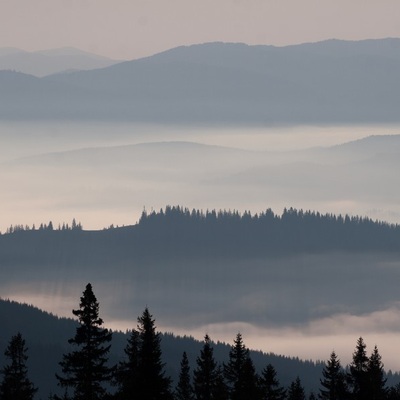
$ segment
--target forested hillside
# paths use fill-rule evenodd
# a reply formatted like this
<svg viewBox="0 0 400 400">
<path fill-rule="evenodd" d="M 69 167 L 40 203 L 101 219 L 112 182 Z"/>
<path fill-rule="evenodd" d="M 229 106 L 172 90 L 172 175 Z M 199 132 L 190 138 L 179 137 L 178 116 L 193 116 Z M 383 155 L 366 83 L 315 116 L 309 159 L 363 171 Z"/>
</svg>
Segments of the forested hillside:
<svg viewBox="0 0 400 400">
<path fill-rule="evenodd" d="M 29 377 L 39 389 L 38 398 L 46 399 L 49 393 L 58 391 L 55 373 L 60 373 L 59 363 L 62 359 L 62 355 L 69 349 L 68 340 L 74 335 L 77 325 L 76 320 L 57 317 L 42 311 L 32 306 L 6 300 L 0 300 L 0 318 L 3 327 L 0 337 L 0 368 L 6 361 L 3 353 L 10 338 L 20 332 L 26 341 L 27 348 Z M 276 355 L 272 353 L 267 354 L 257 351 L 251 351 L 251 356 L 258 371 L 260 371 L 270 363 L 274 365 L 282 385 L 286 386 L 299 375 L 303 383 L 309 390 L 318 388 L 318 380 L 321 373 L 322 364 Z M 177 383 L 179 374 L 181 357 L 184 351 L 187 353 L 190 364 L 193 369 L 202 347 L 203 343 L 187 336 L 182 337 L 175 336 L 171 333 L 162 333 L 161 338 L 162 357 L 166 365 L 166 373 L 173 378 L 173 386 Z M 129 333 L 113 332 L 113 336 L 109 361 L 112 366 L 123 359 Z M 221 363 L 227 360 L 230 348 L 230 344 L 218 343 L 213 343 L 214 353 L 216 361 Z M 137 321 L 132 320 L 132 329 L 136 329 Z M 235 336 L 237 332 L 232 332 L 232 342 Z"/>
<path fill-rule="evenodd" d="M 48 311 L 76 307 L 76 301 L 71 302 L 71 294 L 85 282 L 92 281 L 106 300 L 101 309 L 106 322 L 132 321 L 131 328 L 135 328 L 139 310 L 147 305 L 154 313 L 160 327 L 169 332 L 206 332 L 206 326 L 236 327 L 238 323 L 265 332 L 279 334 L 287 329 L 302 335 L 314 334 L 311 330 L 314 323 L 329 333 L 333 323 L 344 329 L 343 320 L 352 324 L 352 318 L 368 319 L 368 315 L 397 311 L 399 273 L 398 260 L 400 233 L 399 226 L 357 217 L 334 215 L 288 208 L 279 216 L 269 209 L 262 213 L 189 210 L 179 206 L 168 206 L 164 210 L 144 212 L 135 226 L 111 227 L 98 231 L 85 231 L 79 222 L 59 226 L 48 222 L 37 227 L 13 226 L 0 236 L 0 287 L 3 298 L 38 300 Z M 76 328 L 76 322 L 51 316 L 32 307 L 7 301 L 0 301 L 0 318 L 5 322 L 0 344 L 4 349 L 11 337 L 20 331 L 27 343 L 31 376 L 44 397 L 56 384 L 54 374 Z M 287 388 L 299 376 L 307 391 L 319 389 L 322 365 L 258 352 L 250 352 L 256 370 L 260 372 L 269 362 L 275 367 L 281 384 Z M 187 353 L 192 369 L 204 343 L 163 333 L 161 343 L 167 374 L 177 380 L 183 350 Z M 127 337 L 124 333 L 113 333 L 110 362 L 117 363 L 123 356 Z M 220 362 L 228 361 L 230 346 L 214 344 L 215 357 Z M 265 333 L 264 352 L 276 352 Z M 333 343 L 327 343 L 322 359 L 328 359 Z M 233 340 L 237 333 L 236 328 L 225 341 Z M 378 332 L 386 328 L 380 324 L 372 327 Z M 396 382 L 397 376 L 390 375 L 389 385 Z M 386 289 L 376 293 L 377 284 Z M 296 355 L 294 350 L 287 354 Z"/>
<path fill-rule="evenodd" d="M 167 207 L 159 212 L 145 212 L 135 226 L 113 227 L 98 231 L 86 231 L 75 221 L 71 226 L 63 225 L 59 228 L 47 223 L 35 228 L 16 226 L 0 236 L 0 286 L 3 294 L 17 300 L 24 299 L 28 301 L 39 296 L 54 296 L 63 303 L 82 281 L 94 280 L 105 295 L 113 287 L 115 291 L 112 304 L 104 311 L 114 320 L 133 319 L 139 310 L 134 311 L 129 304 L 150 305 L 160 311 L 161 325 L 185 328 L 206 324 L 242 321 L 264 327 L 286 324 L 295 324 L 335 315 L 348 307 L 356 314 L 383 310 L 396 306 L 398 298 L 397 282 L 399 278 L 398 257 L 400 238 L 400 227 L 357 217 L 326 215 L 289 209 L 279 216 L 269 210 L 256 215 L 226 211 L 190 211 L 181 207 Z M 376 284 L 384 285 L 385 289 L 376 296 L 364 295 L 375 290 Z M 341 286 L 341 296 L 337 296 L 336 288 Z M 362 294 L 353 288 L 363 287 Z M 178 317 L 181 313 L 187 316 L 184 320 Z M 254 297 L 258 308 L 252 307 Z M 23 284 L 29 279 L 28 288 Z"/>
<path fill-rule="evenodd" d="M 62 264 L 74 262 L 102 263 L 106 258 L 114 263 L 123 263 L 136 259 L 169 255 L 199 258 L 214 257 L 243 258 L 284 254 L 336 252 L 397 252 L 400 248 L 400 227 L 366 218 L 326 214 L 292 209 L 285 209 L 282 215 L 276 215 L 270 208 L 262 213 L 253 215 L 249 212 L 241 213 L 234 211 L 211 211 L 189 210 L 180 206 L 168 207 L 164 210 L 148 212 L 144 211 L 137 225 L 117 228 L 113 227 L 99 231 L 83 231 L 80 225 L 71 228 L 63 227 L 54 228 L 52 223 L 36 228 L 18 226 L 10 227 L 7 233 L 0 236 L 1 253 L 0 262 L 4 264 L 41 264 L 51 262 Z"/>
<path fill-rule="evenodd" d="M 3 327 L 0 339 L 0 347 L 6 349 L 8 343 L 11 338 L 15 339 L 15 335 L 20 334 L 25 342 L 26 355 L 28 359 L 27 365 L 28 377 L 38 391 L 36 398 L 46 399 L 48 394 L 60 392 L 55 374 L 60 374 L 61 369 L 60 364 L 64 354 L 73 348 L 67 343 L 78 327 L 77 320 L 61 318 L 44 312 L 32 306 L 0 299 L 0 317 Z M 330 359 L 326 363 L 320 362 L 315 363 L 294 358 L 283 357 L 272 353 L 267 354 L 257 351 L 250 351 L 249 355 L 257 374 L 266 373 L 276 373 L 272 377 L 274 383 L 270 389 L 276 390 L 280 388 L 283 392 L 288 388 L 288 394 L 298 378 L 302 389 L 310 393 L 317 393 L 330 387 L 332 369 L 328 369 L 333 359 L 340 368 L 340 360 L 332 354 Z M 170 333 L 164 333 L 159 336 L 161 345 L 162 359 L 165 364 L 167 377 L 172 378 L 171 385 L 171 390 L 178 386 L 179 378 L 181 372 L 181 356 L 185 352 L 190 370 L 199 368 L 199 360 L 202 355 L 204 343 L 197 341 L 190 337 L 177 337 Z M 233 362 L 232 353 L 238 344 L 245 350 L 245 339 L 239 334 L 232 332 L 233 344 L 208 342 L 211 347 L 216 365 L 226 368 Z M 127 356 L 124 352 L 127 346 L 131 332 L 112 332 L 112 340 L 111 351 L 107 358 L 107 363 L 111 366 L 125 360 Z M 390 371 L 381 378 L 387 387 L 392 387 L 398 383 L 399 375 Z M 356 350 L 364 352 L 366 357 L 365 344 L 360 337 L 357 343 Z M 390 393 L 394 397 L 387 397 L 394 400 L 399 398 L 398 389 L 393 388 Z M 0 359 L 0 365 L 5 365 L 7 358 L 3 356 Z M 106 385 L 110 390 L 115 391 L 115 387 Z M 134 321 L 131 329 L 138 329 Z M 138 316 L 138 327 L 141 320 Z M 320 378 L 324 382 L 323 386 L 320 382 Z"/>
</svg>

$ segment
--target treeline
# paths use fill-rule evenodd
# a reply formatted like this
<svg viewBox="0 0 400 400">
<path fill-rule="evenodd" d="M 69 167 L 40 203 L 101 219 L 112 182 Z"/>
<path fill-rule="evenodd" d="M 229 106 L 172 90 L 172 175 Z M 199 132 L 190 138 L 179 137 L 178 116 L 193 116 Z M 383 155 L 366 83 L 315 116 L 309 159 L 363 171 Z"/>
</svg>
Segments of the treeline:
<svg viewBox="0 0 400 400">
<path fill-rule="evenodd" d="M 277 215 L 270 209 L 260 213 L 252 214 L 247 211 L 241 214 L 237 211 L 213 210 L 204 212 L 197 210 L 191 210 L 179 206 L 173 207 L 169 206 L 159 211 L 143 212 L 139 221 L 139 230 L 143 236 L 152 235 L 156 242 L 164 243 L 164 249 L 171 248 L 189 249 L 195 252 L 196 248 L 218 254 L 223 254 L 228 250 L 236 255 L 258 255 L 283 252 L 344 250 L 348 251 L 381 250 L 398 250 L 400 242 L 400 226 L 357 216 L 326 214 L 322 214 L 318 212 L 298 210 L 291 208 L 285 209 L 281 215 Z"/>
<path fill-rule="evenodd" d="M 281 385 L 273 364 L 268 364 L 260 371 L 256 371 L 249 349 L 245 345 L 241 334 L 237 333 L 229 352 L 228 360 L 220 364 L 215 360 L 213 346 L 210 337 L 206 334 L 199 354 L 196 359 L 196 364 L 192 370 L 185 350 L 181 358 L 179 378 L 175 384 L 166 373 L 166 366 L 162 361 L 161 336 L 156 330 L 155 322 L 147 307 L 139 318 L 137 328 L 130 332 L 125 348 L 125 357 L 116 364 L 112 365 L 109 360 L 113 332 L 103 327 L 103 321 L 99 315 L 99 305 L 89 282 L 86 287 L 80 300 L 79 310 L 72 310 L 78 321 L 75 335 L 68 340 L 70 347 L 64 354 L 59 363 L 62 371 L 56 372 L 60 393 L 47 395 L 49 400 L 130 400 L 134 399 L 149 400 L 308 400 L 316 399 L 337 400 L 400 400 L 400 385 L 387 387 L 383 363 L 377 347 L 367 356 L 366 345 L 361 337 L 357 341 L 351 364 L 344 369 L 334 350 L 323 369 L 318 393 L 307 393 L 299 375 L 287 388 Z M 17 333 L 11 339 L 4 353 L 7 361 L 1 371 L 0 400 L 33 400 L 38 389 L 30 379 L 27 364 L 28 350 L 21 334 Z"/>
<path fill-rule="evenodd" d="M 5 362 L 2 350 L 6 348 L 8 341 L 16 332 L 20 332 L 28 344 L 29 350 L 29 358 L 28 362 L 29 376 L 39 389 L 36 395 L 38 399 L 45 399 L 50 392 L 56 393 L 57 383 L 54 371 L 62 357 L 72 333 L 76 329 L 78 322 L 71 318 L 60 318 L 41 310 L 36 307 L 7 300 L 0 299 L 0 320 L 2 324 L 2 333 L 0 337 L 0 370 Z M 298 358 L 251 350 L 251 357 L 258 371 L 268 364 L 274 365 L 283 386 L 288 386 L 300 373 L 304 386 L 314 390 L 318 388 L 318 382 L 323 366 L 321 361 L 302 360 Z M 190 336 L 177 336 L 172 333 L 161 333 L 160 336 L 163 362 L 166 366 L 166 374 L 172 378 L 173 382 L 177 382 L 179 376 L 181 356 L 185 350 L 190 363 L 194 365 L 196 358 L 204 344 Z M 112 344 L 109 355 L 109 364 L 117 364 L 124 356 L 124 351 L 130 332 L 113 331 Z M 213 342 L 215 360 L 220 364 L 228 358 L 230 345 L 222 342 Z M 400 381 L 400 376 L 389 371 L 388 382 L 394 384 Z M 46 354 L 45 359 L 42 354 Z"/>
<path fill-rule="evenodd" d="M 6 230 L 6 234 L 10 234 L 18 232 L 27 231 L 37 231 L 35 230 L 44 231 L 51 231 L 56 230 L 60 231 L 79 230 L 83 229 L 81 222 L 76 222 L 75 217 L 72 221 L 71 225 L 64 222 L 60 224 L 55 228 L 52 221 L 47 224 L 42 222 L 37 228 L 34 223 L 31 228 L 30 226 L 20 224 L 12 225 Z"/>
<path fill-rule="evenodd" d="M 33 230 L 14 227 L 0 237 L 0 243 L 5 250 L 0 256 L 7 262 L 23 262 L 28 259 L 33 263 L 44 264 L 48 262 L 66 263 L 72 257 L 75 261 L 84 258 L 87 264 L 91 262 L 97 263 L 106 258 L 123 262 L 152 255 L 197 258 L 207 257 L 244 258 L 304 252 L 314 252 L 319 253 L 332 251 L 363 252 L 381 251 L 398 252 L 400 247 L 400 226 L 355 216 L 326 214 L 289 208 L 284 210 L 282 215 L 277 215 L 270 209 L 258 214 L 248 212 L 240 213 L 236 211 L 209 211 L 189 210 L 180 206 L 168 207 L 159 211 L 143 212 L 137 225 L 115 228 L 111 227 L 98 231 L 83 231 L 80 223 L 69 227 L 60 226 L 59 230 L 46 228 Z"/>
</svg>

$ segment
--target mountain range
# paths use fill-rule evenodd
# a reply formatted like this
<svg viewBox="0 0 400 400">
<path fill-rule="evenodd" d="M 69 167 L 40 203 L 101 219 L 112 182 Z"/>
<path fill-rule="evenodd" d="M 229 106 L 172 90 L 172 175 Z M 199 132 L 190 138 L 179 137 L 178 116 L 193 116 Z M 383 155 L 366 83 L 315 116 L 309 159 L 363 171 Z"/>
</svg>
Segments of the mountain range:
<svg viewBox="0 0 400 400">
<path fill-rule="evenodd" d="M 121 61 L 111 59 L 74 48 L 69 47 L 31 52 L 26 51 L 16 48 L 0 48 L 0 70 L 10 70 L 38 77 L 60 73 L 68 73 L 79 70 L 88 70 L 107 67 Z"/>
<path fill-rule="evenodd" d="M 400 96 L 400 38 L 351 42 L 333 40 L 317 43 L 283 47 L 263 46 L 249 46 L 244 44 L 214 43 L 179 47 L 147 58 L 119 63 L 100 69 L 52 75 L 41 79 L 16 72 L 0 71 L 0 119 L 48 119 L 121 120 L 143 122 L 248 124 L 315 123 L 394 123 L 399 121 L 398 107 Z"/>
<path fill-rule="evenodd" d="M 80 147 L 66 151 L 45 151 L 46 143 L 36 150 L 36 154 L 12 159 L 1 164 L 0 181 L 10 195 L 0 201 L 5 209 L 12 204 L 26 202 L 27 207 L 45 200 L 74 207 L 78 201 L 70 195 L 80 192 L 80 204 L 90 204 L 103 209 L 116 206 L 132 209 L 131 198 L 139 214 L 143 206 L 158 207 L 179 202 L 201 208 L 214 204 L 243 210 L 247 208 L 260 210 L 268 206 L 279 210 L 286 206 L 304 207 L 308 204 L 322 211 L 356 213 L 394 222 L 399 221 L 400 210 L 396 200 L 400 196 L 396 173 L 400 167 L 400 135 L 377 135 L 329 147 L 315 147 L 293 151 L 251 150 L 180 140 L 147 142 L 114 146 L 102 146 Z M 11 223 L 29 222 L 21 218 Z M 16 180 L 21 183 L 27 181 L 26 185 L 15 185 Z M 16 137 L 16 146 L 21 147 Z"/>
</svg>

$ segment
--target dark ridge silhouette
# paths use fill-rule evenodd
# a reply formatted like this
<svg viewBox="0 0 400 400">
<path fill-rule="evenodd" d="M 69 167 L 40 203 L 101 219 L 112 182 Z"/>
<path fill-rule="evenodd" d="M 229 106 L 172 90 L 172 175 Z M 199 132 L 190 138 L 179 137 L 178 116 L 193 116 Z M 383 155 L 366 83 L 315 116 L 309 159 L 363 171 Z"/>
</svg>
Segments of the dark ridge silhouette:
<svg viewBox="0 0 400 400">
<path fill-rule="evenodd" d="M 303 253 L 348 252 L 398 252 L 400 241 L 400 226 L 357 216 L 324 214 L 318 212 L 298 210 L 291 208 L 285 209 L 281 215 L 277 215 L 270 209 L 258 214 L 248 212 L 240 213 L 236 211 L 216 210 L 207 211 L 193 210 L 178 206 L 167 206 L 165 210 L 144 212 L 136 225 L 93 231 L 84 231 L 79 223 L 72 229 L 60 228 L 54 229 L 51 222 L 47 225 L 43 224 L 37 229 L 30 229 L 22 226 L 10 227 L 8 233 L 0 235 L 0 244 L 2 248 L 0 259 L 1 265 L 21 265 L 28 264 L 40 266 L 55 263 L 60 265 L 105 264 L 108 260 L 114 264 L 126 264 L 133 260 L 164 256 L 202 258 L 216 257 L 235 258 L 251 258 Z"/>
<path fill-rule="evenodd" d="M 396 250 L 398 246 L 400 237 L 400 226 L 378 221 L 374 221 L 369 218 L 356 216 L 327 214 L 311 211 L 297 210 L 293 208 L 285 208 L 281 216 L 277 215 L 270 209 L 258 214 L 253 215 L 247 211 L 242 214 L 237 211 L 216 210 L 208 211 L 190 210 L 186 208 L 169 206 L 158 212 L 143 212 L 138 225 L 140 231 L 143 235 L 150 234 L 169 248 L 173 247 L 175 251 L 181 248 L 187 248 L 192 244 L 203 252 L 209 250 L 223 254 L 227 249 L 237 256 L 264 255 L 269 253 L 306 252 L 319 252 L 340 250 L 351 251 Z M 195 252 L 195 248 L 190 249 Z"/>
<path fill-rule="evenodd" d="M 23 304 L 8 300 L 0 299 L 0 318 L 3 328 L 0 337 L 0 366 L 4 363 L 3 351 L 6 347 L 9 339 L 18 332 L 25 338 L 28 351 L 28 363 L 29 375 L 32 381 L 39 389 L 38 397 L 46 398 L 50 392 L 54 393 L 58 391 L 55 373 L 60 371 L 59 363 L 63 354 L 69 349 L 67 341 L 76 330 L 77 321 L 67 318 L 61 318 L 43 311 L 31 305 Z M 258 371 L 270 363 L 275 366 L 282 384 L 287 386 L 297 375 L 301 375 L 303 381 L 307 388 L 317 388 L 323 364 L 319 362 L 305 361 L 295 358 L 280 356 L 273 353 L 266 354 L 259 351 L 251 351 L 251 356 Z M 171 333 L 162 333 L 161 338 L 163 360 L 166 364 L 166 372 L 176 383 L 179 373 L 180 361 L 183 351 L 187 352 L 190 365 L 193 369 L 203 343 L 188 336 L 176 336 Z M 114 365 L 124 357 L 124 351 L 129 333 L 113 332 L 113 336 L 110 357 L 110 364 Z M 213 344 L 215 357 L 218 362 L 222 362 L 228 359 L 230 345 L 218 342 Z M 132 328 L 136 328 L 136 321 L 132 321 Z M 397 380 L 396 373 L 392 379 Z M 232 331 L 232 337 L 236 334 Z"/>
</svg>

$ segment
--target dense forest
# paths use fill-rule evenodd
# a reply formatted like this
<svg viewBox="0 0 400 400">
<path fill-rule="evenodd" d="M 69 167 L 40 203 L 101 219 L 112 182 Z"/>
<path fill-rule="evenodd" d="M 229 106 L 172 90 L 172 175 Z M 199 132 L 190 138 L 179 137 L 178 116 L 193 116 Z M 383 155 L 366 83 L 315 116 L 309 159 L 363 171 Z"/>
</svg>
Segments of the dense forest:
<svg viewBox="0 0 400 400">
<path fill-rule="evenodd" d="M 400 227 L 366 218 L 325 214 L 288 208 L 279 216 L 269 209 L 257 215 L 249 212 L 191 210 L 178 206 L 169 206 L 159 211 L 143 211 L 138 223 L 132 226 L 110 227 L 96 231 L 85 230 L 80 222 L 73 220 L 71 224 L 44 223 L 35 227 L 15 225 L 0 235 L 1 292 L 16 299 L 21 286 L 28 281 L 32 291 L 39 290 L 48 295 L 58 288 L 68 289 L 93 278 L 104 292 L 106 286 L 113 285 L 113 305 L 104 307 L 107 317 L 131 319 L 133 304 L 150 304 L 158 313 L 157 317 L 163 326 L 201 326 L 206 323 L 225 323 L 241 321 L 260 326 L 275 324 L 302 324 L 352 306 L 353 315 L 379 310 L 398 299 L 398 268 L 381 268 L 396 265 L 400 241 Z M 330 374 L 337 370 L 343 398 L 398 399 L 398 373 L 384 372 L 378 349 L 366 353 L 365 344 L 360 337 L 353 357 L 360 352 L 361 365 L 342 366 L 336 354 L 327 354 L 327 362 L 312 362 L 248 350 L 241 335 L 232 331 L 233 345 L 212 342 L 207 335 L 202 343 L 189 337 L 177 337 L 170 333 L 158 334 L 159 348 L 158 354 L 167 397 L 203 399 L 196 378 L 203 352 L 212 353 L 220 394 L 208 398 L 249 399 L 234 392 L 233 372 L 229 370 L 235 346 L 245 354 L 246 384 L 251 384 L 252 399 L 267 399 L 264 373 L 276 376 L 277 398 L 289 399 L 328 396 Z M 0 315 L 3 325 L 0 346 L 6 351 L 0 359 L 4 380 L 7 367 L 12 365 L 12 348 L 17 347 L 26 361 L 29 394 L 39 399 L 57 396 L 80 398 L 71 384 L 70 368 L 64 356 L 80 349 L 80 339 L 73 334 L 83 323 L 49 315 L 32 307 L 0 300 Z M 124 399 L 123 378 L 117 374 L 118 366 L 129 364 L 128 345 L 139 352 L 143 339 L 140 335 L 144 326 L 140 319 L 130 332 L 112 332 L 112 339 L 103 345 L 110 351 L 100 354 L 107 372 L 98 384 L 105 390 L 98 398 L 119 394 Z M 379 296 L 361 296 L 353 286 L 367 288 L 378 283 L 386 288 Z M 253 294 L 258 297 L 257 309 L 247 307 L 246 299 Z M 186 390 L 177 386 L 185 370 Z M 309 307 L 319 303 L 322 311 L 316 315 Z M 377 397 L 365 397 L 365 392 L 372 393 L 377 389 Z M 154 326 L 154 318 L 148 313 L 147 322 Z M 341 285 L 341 296 L 337 296 L 336 285 Z M 180 390 L 190 397 L 177 397 Z"/>
<path fill-rule="evenodd" d="M 3 323 L 2 335 L 0 335 L 0 369 L 5 360 L 1 351 L 7 347 L 7 341 L 19 331 L 26 341 L 29 358 L 27 362 L 29 369 L 29 376 L 38 388 L 37 398 L 46 398 L 47 393 L 57 391 L 57 382 L 55 376 L 59 362 L 68 346 L 68 341 L 77 327 L 76 319 L 66 318 L 60 318 L 29 305 L 0 299 L 0 319 Z M 264 352 L 251 350 L 250 354 L 257 370 L 261 370 L 265 365 L 273 364 L 279 374 L 282 385 L 287 386 L 297 375 L 301 373 L 303 384 L 308 388 L 317 388 L 320 374 L 323 366 L 321 362 L 316 362 Z M 176 384 L 179 377 L 181 356 L 185 351 L 191 365 L 193 365 L 203 345 L 202 343 L 189 336 L 177 336 L 168 332 L 159 334 L 161 343 L 162 359 L 166 366 L 166 372 Z M 113 331 L 112 344 L 109 356 L 109 363 L 115 364 L 124 357 L 124 351 L 130 332 Z M 230 345 L 219 342 L 213 342 L 213 349 L 216 362 L 221 363 L 228 358 Z M 395 374 L 390 373 L 391 382 L 397 382 L 400 378 Z M 131 327 L 135 328 L 136 324 L 133 322 Z M 46 354 L 45 359 L 42 354 Z"/>
<path fill-rule="evenodd" d="M 92 263 L 101 262 L 105 259 L 111 259 L 115 262 L 126 262 L 130 260 L 157 255 L 180 257 L 220 257 L 243 258 L 307 252 L 318 253 L 333 251 L 360 252 L 398 252 L 400 241 L 400 226 L 355 216 L 324 214 L 318 212 L 298 210 L 291 208 L 285 209 L 281 215 L 277 215 L 270 209 L 258 214 L 248 212 L 240 213 L 236 211 L 209 211 L 191 210 L 178 206 L 167 206 L 164 210 L 147 212 L 143 212 L 138 223 L 132 226 L 112 227 L 98 231 L 86 231 L 74 220 L 70 227 L 67 223 L 55 228 L 52 222 L 31 227 L 16 225 L 9 228 L 0 238 L 1 253 L 0 260 L 2 264 L 19 264 L 28 261 L 33 264 L 39 264 L 55 262 L 62 264 L 77 260 Z"/>
<path fill-rule="evenodd" d="M 80 299 L 79 308 L 72 311 L 75 320 L 58 319 L 56 332 L 48 331 L 42 339 L 42 345 L 40 357 L 42 365 L 35 370 L 29 362 L 32 351 L 20 330 L 12 334 L 5 346 L 0 385 L 0 399 L 32 400 L 38 397 L 38 386 L 34 379 L 49 372 L 58 384 L 47 394 L 42 390 L 40 394 L 42 399 L 112 399 L 119 400 L 139 398 L 144 399 L 194 400 L 267 399 L 295 400 L 316 399 L 357 399 L 368 400 L 382 399 L 393 400 L 400 399 L 400 387 L 398 374 L 386 373 L 376 345 L 369 356 L 362 337 L 358 338 L 350 365 L 344 367 L 333 350 L 326 362 L 318 364 L 319 380 L 308 387 L 304 386 L 303 375 L 308 364 L 297 362 L 295 374 L 290 383 L 281 383 L 281 366 L 274 365 L 272 361 L 279 361 L 279 357 L 269 360 L 263 357 L 264 364 L 255 363 L 259 354 L 248 349 L 240 332 L 236 333 L 232 345 L 226 346 L 223 358 L 217 357 L 218 344 L 213 343 L 207 333 L 202 343 L 198 343 L 197 354 L 193 355 L 193 347 L 184 348 L 191 342 L 182 337 L 180 346 L 172 346 L 175 354 L 175 375 L 173 379 L 163 353 L 166 348 L 161 344 L 169 335 L 161 335 L 156 329 L 155 320 L 147 307 L 137 319 L 137 326 L 125 335 L 106 329 L 100 315 L 99 304 L 89 282 Z M 57 362 L 52 365 L 52 369 L 46 369 L 46 359 L 52 359 L 51 350 L 56 338 L 65 340 L 65 344 Z M 116 338 L 122 351 L 118 358 L 110 356 Z M 42 313 L 38 322 L 47 322 L 46 326 L 57 317 Z M 23 319 L 32 311 L 32 307 L 22 306 Z M 16 305 L 2 300 L 1 307 L 5 308 Z M 25 318 L 26 330 L 30 325 Z M 15 315 L 10 315 L 9 320 L 15 319 Z"/>
</svg>

